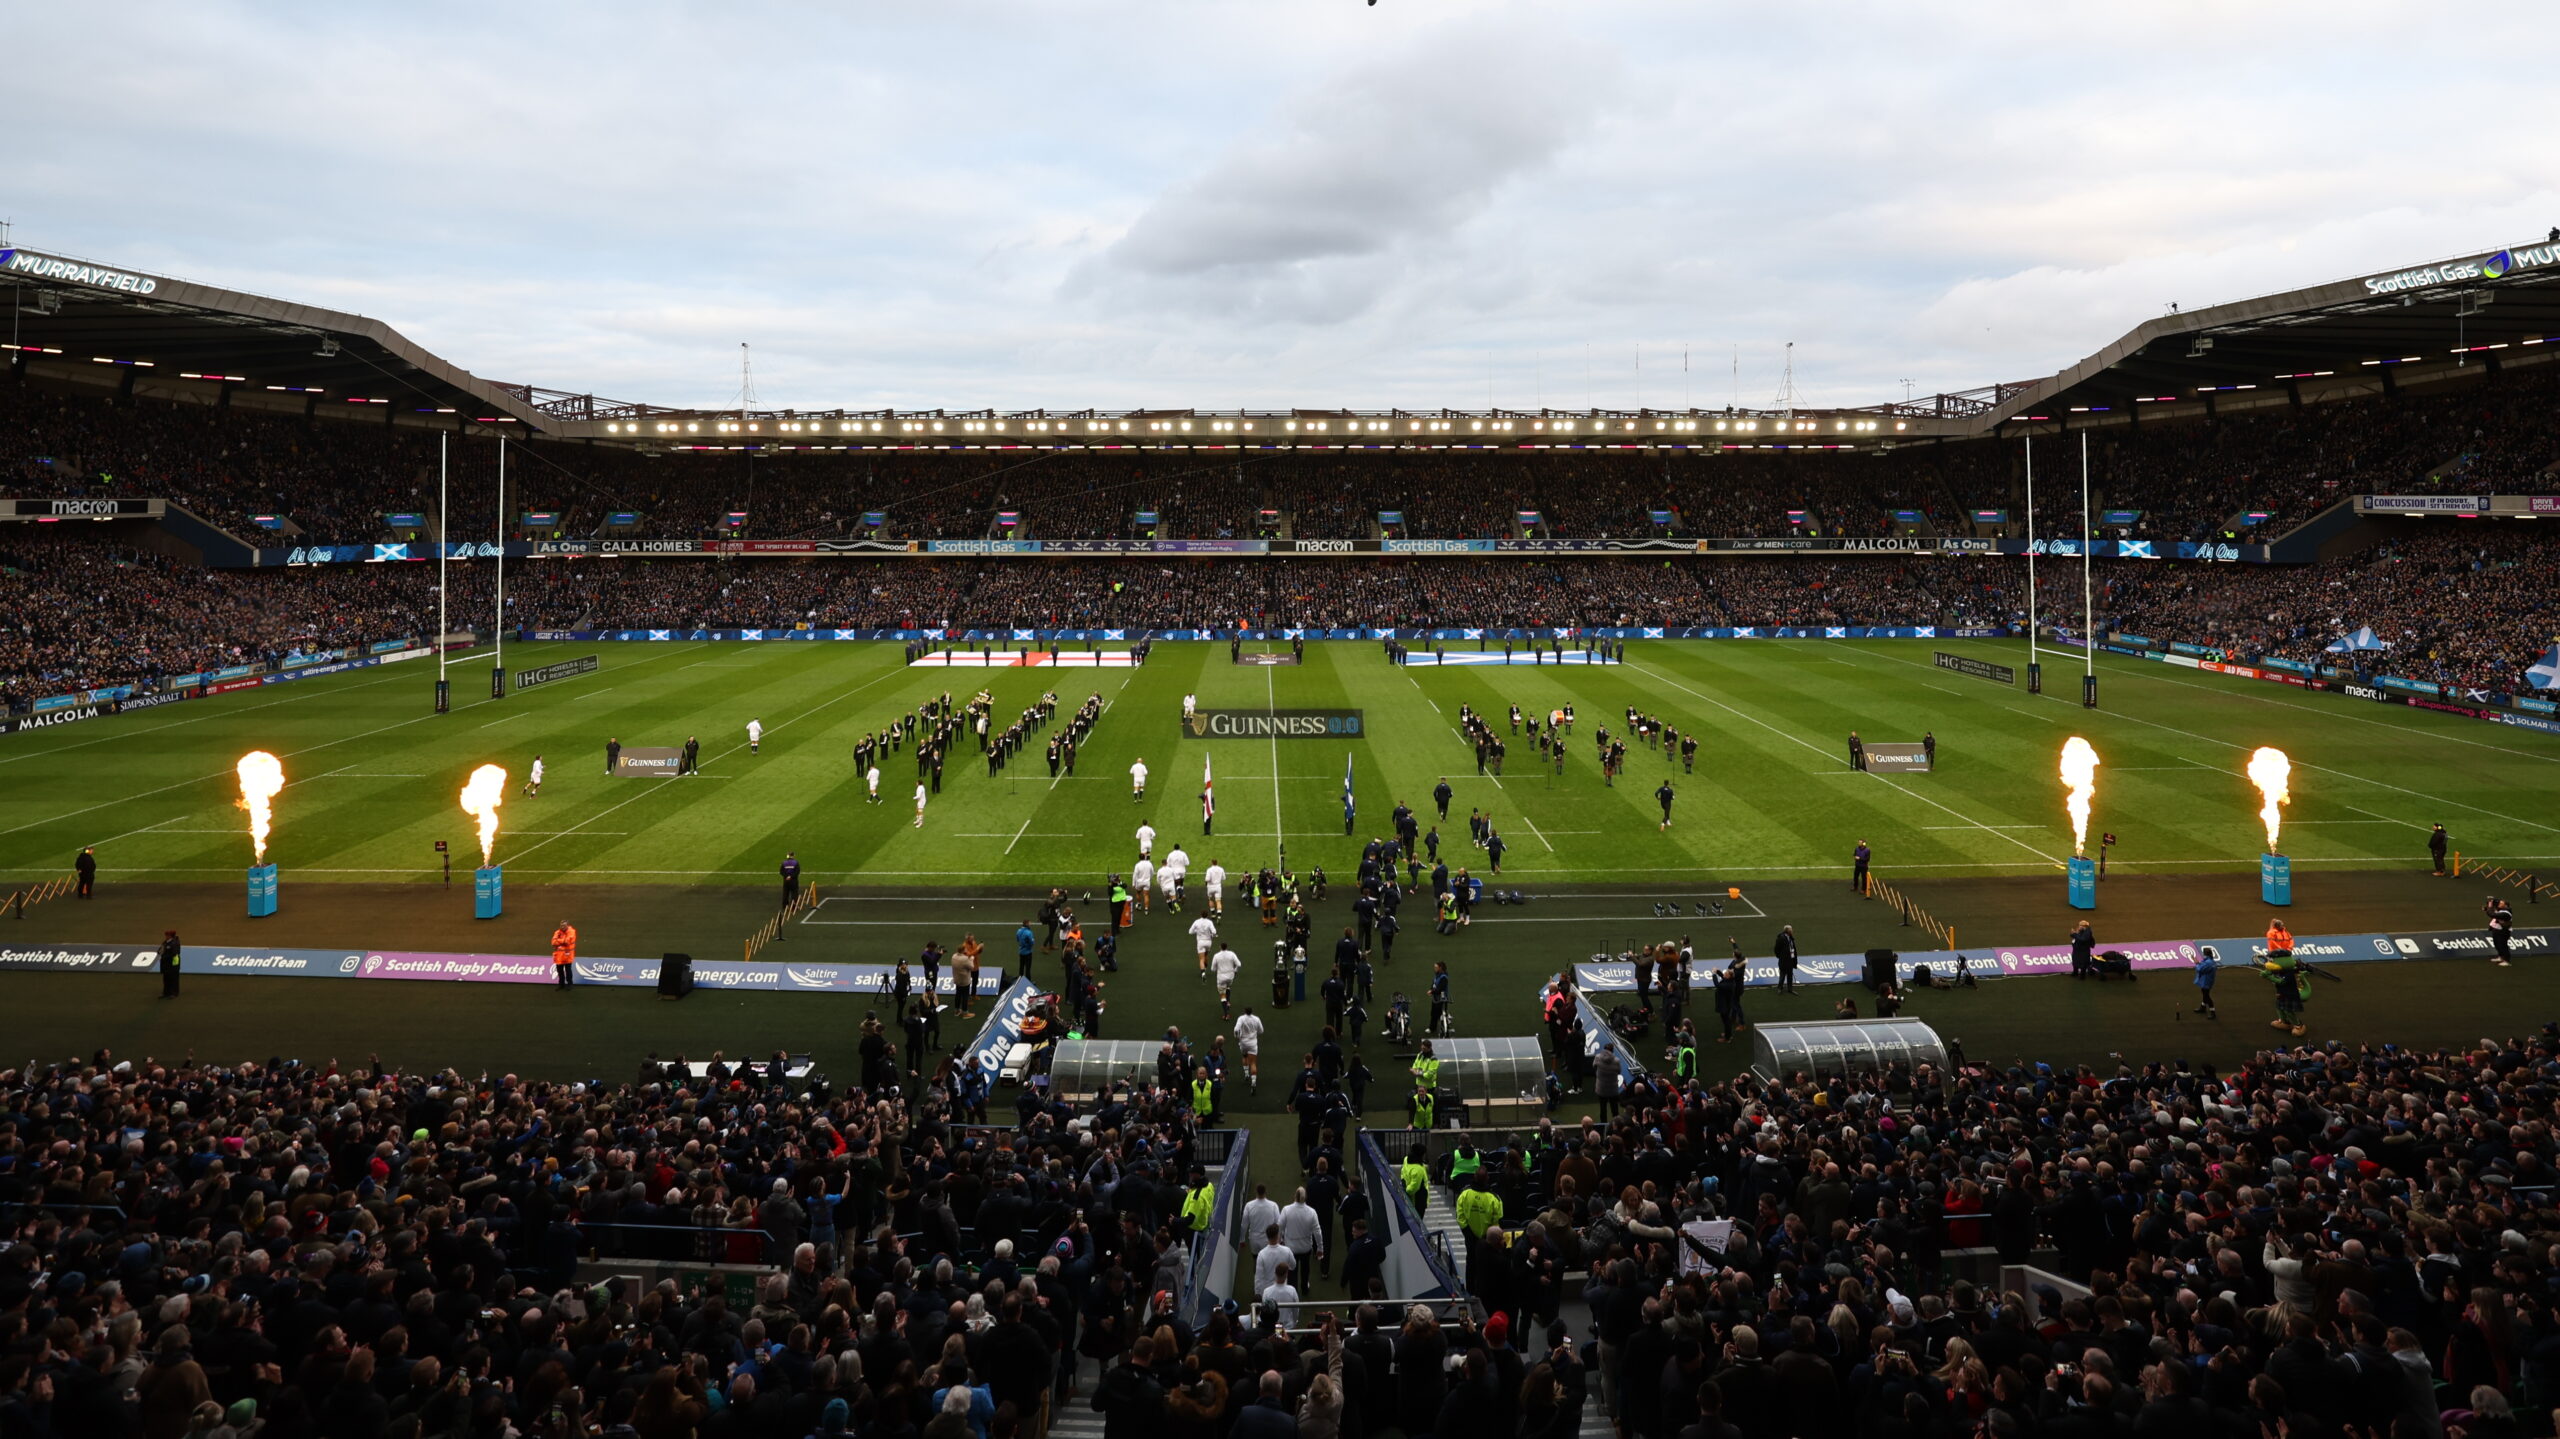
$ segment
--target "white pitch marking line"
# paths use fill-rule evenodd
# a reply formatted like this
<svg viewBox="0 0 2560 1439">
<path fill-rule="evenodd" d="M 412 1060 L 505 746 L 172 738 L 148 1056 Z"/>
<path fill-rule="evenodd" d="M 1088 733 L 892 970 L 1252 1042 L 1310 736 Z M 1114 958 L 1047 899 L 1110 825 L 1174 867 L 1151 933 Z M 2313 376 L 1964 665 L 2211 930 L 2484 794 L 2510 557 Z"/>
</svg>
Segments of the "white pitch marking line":
<svg viewBox="0 0 2560 1439">
<path fill-rule="evenodd" d="M 1022 837 L 1028 832 L 1028 826 L 1032 819 L 1027 817 L 1022 827 L 1015 834 L 1005 849 L 1004 853 L 1009 855 Z"/>
<path fill-rule="evenodd" d="M 1275 826 L 1275 832 L 1268 836 L 1284 840 L 1281 848 L 1285 851 L 1285 821 L 1283 817 L 1278 762 L 1276 730 L 1269 738 L 1271 756 Z M 1267 711 L 1276 710 L 1276 685 L 1273 667 L 1265 666 Z M 1259 835 L 1236 836 L 1239 837 L 1267 837 Z"/>
<path fill-rule="evenodd" d="M 294 702 L 321 694 L 337 693 L 391 682 L 403 676 L 395 674 L 382 678 L 340 687 L 311 686 L 285 697 L 254 705 L 226 706 L 218 713 L 204 713 L 145 728 L 124 729 L 92 739 L 0 758 L 0 764 L 61 753 L 71 749 L 87 747 L 134 735 L 146 735 L 230 715 L 243 714 Z"/>
<path fill-rule="evenodd" d="M 768 728 L 766 733 L 773 734 L 788 726 L 852 697 L 888 679 L 905 674 L 904 667 L 885 671 L 871 680 L 843 691 L 787 720 L 780 721 Z M 582 825 L 596 821 L 628 805 L 661 791 L 653 785 L 626 799 L 608 807 L 572 829 L 546 838 L 512 855 L 510 860 L 519 860 L 525 855 L 570 834 L 586 833 Z M 741 740 L 711 757 L 714 763 L 748 746 Z M 691 777 L 729 778 L 733 776 L 704 776 L 698 772 Z M 575 873 L 579 871 L 571 870 L 563 873 Z"/>
<path fill-rule="evenodd" d="M 2009 830 L 2039 830 L 2059 827 L 2039 824 L 1993 825 L 1983 825 L 1976 824 L 1947 826 L 1938 825 L 1918 827 L 1924 831 L 1956 831 L 1976 829 Z"/>
<path fill-rule="evenodd" d="M 525 711 L 518 712 L 504 716 L 498 719 L 487 722 L 478 727 L 485 728 L 508 722 L 516 718 L 524 717 Z"/>
<path fill-rule="evenodd" d="M 1681 683 L 1672 676 L 1639 664 L 1631 667 L 1654 676 L 1663 682 L 1703 700 L 1827 758 L 1831 757 L 1830 751 Z M 1867 772 L 1865 777 L 1873 778 L 1906 795 L 2022 848 L 2051 864 L 2060 864 L 2058 859 L 1990 826 L 1979 824 L 1956 810 L 1879 774 Z"/>
<path fill-rule="evenodd" d="M 1840 864 L 1781 866 L 1728 866 L 1696 863 L 1670 867 L 1565 867 L 1514 869 L 1505 873 L 1553 875 L 1663 874 L 1696 877 L 1709 869 L 1720 875 L 1838 873 Z M 542 870 L 521 869 L 519 873 L 555 876 L 744 878 L 762 880 L 772 878 L 766 871 L 704 871 L 697 869 L 604 870 L 586 867 Z M 803 872 L 857 882 L 868 878 L 952 876 L 1025 881 L 1040 879 L 1039 873 L 1014 870 L 869 870 Z M 2115 869 L 2157 869 L 2179 867 L 2220 867 L 2238 873 L 2255 873 L 2255 861 L 2212 858 L 2112 862 Z M 2009 874 L 2045 873 L 2050 866 L 1987 862 L 1901 863 L 1898 869 L 1986 871 Z M 399 868 L 297 868 L 297 874 L 412 875 L 435 873 L 428 865 Z M 134 875 L 165 873 L 237 874 L 238 865 L 218 866 L 155 866 L 119 872 Z M 2294 857 L 2296 866 L 2325 863 L 2372 868 L 2370 856 L 2318 858 Z M 2560 854 L 2512 855 L 2479 855 L 2480 862 L 2560 862 Z M 1001 904 L 980 896 L 957 895 L 923 902 Z M 887 897 L 863 897 L 865 903 L 889 902 Z"/>
<path fill-rule="evenodd" d="M 2457 800 L 2434 796 L 2352 772 L 2296 759 L 2297 767 L 2366 783 L 2436 803 L 2445 804 L 2551 833 L 2560 833 L 2560 826 L 2544 824 Z M 2117 718 L 2225 748 L 2247 750 L 2253 746 L 2216 738 L 2118 711 L 2108 712 Z M 2111 667 L 2111 674 L 2166 681 L 2184 688 L 2199 688 L 2265 703 L 2274 703 L 2273 699 L 2177 680 L 2172 676 L 2148 673 L 2141 668 Z M 2550 758 L 2447 735 L 2459 743 L 2526 758 Z M 2384 722 L 2341 713 L 2333 717 L 2360 723 L 2400 728 Z M 1929 668 L 1891 655 L 1876 653 L 1869 657 L 1919 668 Z M 2281 706 L 2298 713 L 2325 713 L 2296 703 Z M 2062 695 L 2044 696 L 2059 703 L 2069 703 Z"/>
<path fill-rule="evenodd" d="M 90 847 L 95 847 L 110 844 L 122 839 L 160 830 L 162 825 L 170 824 L 185 816 L 173 816 L 172 818 L 104 840 L 94 841 Z M 233 833 L 243 833 L 245 830 L 227 830 L 218 832 Z M 197 831 L 211 833 L 217 831 Z"/>
<path fill-rule="evenodd" d="M 2383 815 L 2352 804 L 2342 803 L 2342 807 L 2348 808 L 2360 814 L 2370 816 L 2374 819 L 2396 823 L 2423 830 L 2429 829 L 2430 826 Z"/>
<path fill-rule="evenodd" d="M 227 769 L 209 775 L 161 786 L 153 789 L 88 806 L 77 810 L 20 825 L 7 830 L 0 830 L 0 835 L 11 834 L 72 818 L 100 809 L 126 803 L 192 785 L 220 779 L 234 772 Z M 279 758 L 292 758 L 303 754 L 312 753 L 356 740 L 369 737 L 414 724 L 438 718 L 433 712 L 409 720 L 396 722 L 352 735 L 344 736 L 300 749 L 287 752 Z M 133 733 L 144 734 L 155 733 L 163 729 L 177 727 L 175 724 L 154 727 L 150 730 L 138 730 Z M 649 663 L 650 659 L 644 659 L 636 663 Z M 215 716 L 208 715 L 200 718 L 210 719 Z M 192 723 L 196 721 L 190 720 L 177 723 Z M 350 769 L 354 766 L 346 766 L 341 769 Z M 84 743 L 95 743 L 103 741 L 89 741 Z M 670 656 L 674 653 L 681 651 L 671 651 Z M 263 708 L 263 705 L 251 708 Z M 65 750 L 73 746 L 64 746 Z M 349 686 L 352 688 L 364 686 Z M 45 751 L 51 753 L 57 751 Z"/>
</svg>

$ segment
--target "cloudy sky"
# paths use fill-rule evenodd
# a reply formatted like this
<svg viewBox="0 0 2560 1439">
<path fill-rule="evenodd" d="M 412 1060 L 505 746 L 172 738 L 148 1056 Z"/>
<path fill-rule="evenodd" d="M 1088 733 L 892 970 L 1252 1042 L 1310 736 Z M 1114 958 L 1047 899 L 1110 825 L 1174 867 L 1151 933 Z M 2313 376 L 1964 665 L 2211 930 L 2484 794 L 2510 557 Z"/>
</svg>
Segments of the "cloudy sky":
<svg viewBox="0 0 2560 1439">
<path fill-rule="evenodd" d="M 2537 56 L 2560 42 L 2560 7 L 2472 8 L 2464 18 L 2383 2 L 1990 5 L 1218 0 L 679 5 L 445 5 L 413 24 L 370 6 L 120 4 L 114 26 L 78 6 L 34 6 L 12 20 L 15 139 L 0 162 L 0 207 L 19 244 L 376 315 L 479 375 L 669 404 L 734 404 L 744 341 L 766 406 L 1698 405 L 1770 402 L 1789 341 L 1804 402 L 1854 404 L 2052 373 L 2152 314 L 2535 237 L 2560 219 L 2560 156 Z"/>
</svg>

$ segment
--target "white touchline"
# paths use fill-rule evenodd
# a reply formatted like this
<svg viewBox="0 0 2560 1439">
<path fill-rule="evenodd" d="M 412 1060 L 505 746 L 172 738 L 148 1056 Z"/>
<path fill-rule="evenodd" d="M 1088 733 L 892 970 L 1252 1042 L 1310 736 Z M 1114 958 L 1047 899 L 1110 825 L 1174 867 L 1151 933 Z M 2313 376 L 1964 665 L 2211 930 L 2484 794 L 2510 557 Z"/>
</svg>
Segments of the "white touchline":
<svg viewBox="0 0 2560 1439">
<path fill-rule="evenodd" d="M 2296 758 L 2295 768 L 2312 770 L 2362 782 L 2410 796 L 2452 806 L 2548 832 L 2560 833 L 2560 827 L 2532 821 L 2461 801 L 2432 795 L 2383 781 L 2353 771 L 2337 769 Z M 2109 711 L 2111 716 L 2228 749 L 2247 750 L 2254 746 L 2216 738 L 2119 711 Z M 2110 665 L 2112 675 L 2168 681 L 2182 688 L 2202 688 L 2214 693 L 2234 693 L 2239 698 L 2271 702 L 2265 697 L 2221 691 L 2218 687 L 2199 685 L 2142 670 Z M 2438 736 L 2476 747 L 2525 758 L 2549 759 L 2453 736 Z M 2368 724 L 2385 724 L 2357 716 L 2341 714 L 2330 717 Z M 1915 662 L 1879 654 L 1873 657 L 1925 669 Z M 2299 705 L 2286 705 L 2296 713 L 2323 714 Z M 2063 696 L 2047 694 L 2046 698 L 2068 703 Z"/>
<path fill-rule="evenodd" d="M 170 784 L 104 802 L 0 831 L 0 835 L 12 834 L 73 818 L 96 810 L 130 802 L 192 785 L 231 777 L 235 771 L 226 769 L 212 774 Z M 299 749 L 285 752 L 280 758 L 290 758 L 318 751 L 437 718 L 434 713 L 430 713 L 355 734 L 341 737 Z M 175 725 L 158 726 L 153 730 L 135 732 L 144 734 L 155 733 L 160 729 L 171 728 Z M 649 663 L 648 658 L 636 663 Z M 483 701 L 480 703 L 491 703 L 495 701 Z"/>
<path fill-rule="evenodd" d="M 1704 861 L 1672 867 L 1546 867 L 1509 870 L 1505 873 L 1552 875 L 1664 874 L 1681 876 L 1813 873 L 1836 873 L 1841 865 L 1730 866 Z M 803 876 L 858 881 L 864 878 L 954 876 L 1025 882 L 1043 878 L 1043 872 L 1008 869 L 967 871 L 939 868 L 927 870 L 806 871 Z M 583 867 L 522 871 L 518 873 L 552 876 L 642 877 L 679 876 L 765 880 L 772 877 L 767 871 L 708 871 L 693 869 L 602 869 Z M 2208 858 L 2110 862 L 2113 870 L 2212 867 L 2255 873 L 2256 859 Z M 1980 861 L 1897 864 L 1896 869 L 1988 871 L 2009 874 L 2045 873 L 2051 865 Z M 405 867 L 297 868 L 302 874 L 409 875 L 433 873 L 426 865 Z M 240 867 L 167 865 L 134 869 L 131 874 L 182 873 L 238 874 Z M 2296 866 L 2324 863 L 2371 867 L 2372 856 L 2293 858 Z M 2560 861 L 2560 854 L 2541 855 L 2482 855 L 2478 860 L 2513 863 Z M 949 902 L 1002 905 L 1007 902 L 962 894 Z M 888 902 L 890 897 L 862 897 L 864 903 Z"/>
<path fill-rule="evenodd" d="M 1631 664 L 1632 668 L 1651 674 L 1662 681 L 1803 747 L 1829 758 L 1830 751 L 1681 683 L 1671 676 L 1642 665 Z M 2060 864 L 2058 859 L 2026 843 L 1987 825 L 1982 825 L 1950 807 L 1907 788 L 1892 779 L 1869 771 L 1868 776 L 1884 783 L 1895 790 L 2028 851 L 2051 864 Z"/>
<path fill-rule="evenodd" d="M 305 686 L 301 691 L 255 705 L 221 706 L 218 710 L 147 727 L 118 728 L 117 732 L 77 742 L 0 758 L 0 765 L 25 759 L 47 756 L 131 737 L 155 734 L 174 728 L 274 707 L 322 694 L 338 693 L 394 681 L 404 676 L 395 674 L 346 686 Z"/>
<path fill-rule="evenodd" d="M 2424 830 L 2430 829 L 2429 825 L 2390 816 L 2385 816 L 2352 804 L 2346 804 L 2342 802 L 2342 806 L 2378 820 L 2383 820 L 2413 828 Z"/>
<path fill-rule="evenodd" d="M 855 695 L 889 678 L 906 673 L 904 668 L 883 671 L 870 680 L 846 690 L 794 716 L 766 728 L 765 733 L 770 735 Z M 606 808 L 570 829 L 551 836 L 512 854 L 509 859 L 516 860 L 562 837 L 588 832 L 583 827 L 661 790 L 661 786 L 650 786 L 628 798 Z M 715 754 L 711 762 L 716 763 L 748 745 L 743 740 Z M 727 776 L 701 776 L 719 778 Z"/>
</svg>

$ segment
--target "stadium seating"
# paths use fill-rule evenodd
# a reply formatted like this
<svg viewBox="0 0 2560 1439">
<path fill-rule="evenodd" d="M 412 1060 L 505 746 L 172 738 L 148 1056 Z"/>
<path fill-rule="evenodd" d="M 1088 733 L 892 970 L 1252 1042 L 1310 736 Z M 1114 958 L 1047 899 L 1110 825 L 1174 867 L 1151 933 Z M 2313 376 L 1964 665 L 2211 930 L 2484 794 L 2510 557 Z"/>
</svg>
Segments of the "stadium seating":
<svg viewBox="0 0 2560 1439">
<path fill-rule="evenodd" d="M 1886 555 L 1873 557 L 1645 560 L 1377 559 L 963 561 L 619 560 L 521 562 L 508 575 L 509 617 L 522 629 L 1120 627 L 1143 629 L 1255 626 L 1749 626 L 2022 624 L 2026 607 L 2024 567 L 2015 561 Z M 2370 662 L 2400 676 L 2468 688 L 2514 690 L 2560 629 L 2560 597 L 2544 582 L 2560 540 L 2537 527 L 2448 525 L 2406 533 L 2349 559 L 2303 568 L 2106 560 L 2096 567 L 2101 628 L 2204 646 L 2234 657 L 2317 661 L 2328 644 L 2368 626 L 2391 647 Z M 0 535 L 1 696 L 10 702 L 432 631 L 437 610 L 431 564 L 210 571 L 89 538 L 85 528 L 20 527 Z M 452 566 L 455 622 L 484 627 L 493 608 L 491 565 Z M 2066 563 L 2043 571 L 2043 614 L 2067 618 L 2080 608 L 2078 569 Z"/>
<path fill-rule="evenodd" d="M 1972 509 L 2023 509 L 2023 447 L 1986 441 L 1857 453 L 1543 451 L 1538 453 L 1097 451 L 684 452 L 654 455 L 611 447 L 538 442 L 511 446 L 507 513 L 550 512 L 561 535 L 592 536 L 610 513 L 637 512 L 640 535 L 704 539 L 722 534 L 725 514 L 747 512 L 747 534 L 767 538 L 852 534 L 868 511 L 887 514 L 881 533 L 898 538 L 977 538 L 1011 510 L 1031 534 L 1060 539 L 1133 537 L 1137 512 L 1155 511 L 1158 537 L 1252 536 L 1266 507 L 1302 539 L 1374 536 L 1380 510 L 1401 511 L 1410 537 L 1470 538 L 1513 534 L 1518 511 L 1535 510 L 1555 536 L 1656 534 L 1652 511 L 1675 511 L 1674 533 L 1707 537 L 1789 534 L 1791 510 L 1824 535 L 1889 534 L 1894 510 L 1920 511 L 1938 532 L 1966 532 Z M 2094 432 L 2090 455 L 2097 506 L 2143 511 L 2127 535 L 2174 541 L 2279 532 L 2352 493 L 2515 489 L 2560 461 L 2560 367 L 2543 365 L 2458 390 Z M 0 495 L 165 495 L 240 536 L 268 535 L 257 516 L 281 517 L 302 542 L 361 543 L 387 537 L 383 514 L 431 510 L 436 493 L 436 438 L 417 431 L 144 401 L 121 404 L 0 381 Z M 453 443 L 450 504 L 483 536 L 498 517 L 495 441 L 475 436 Z M 2039 473 L 2077 498 L 2077 446 L 2057 447 Z"/>
</svg>

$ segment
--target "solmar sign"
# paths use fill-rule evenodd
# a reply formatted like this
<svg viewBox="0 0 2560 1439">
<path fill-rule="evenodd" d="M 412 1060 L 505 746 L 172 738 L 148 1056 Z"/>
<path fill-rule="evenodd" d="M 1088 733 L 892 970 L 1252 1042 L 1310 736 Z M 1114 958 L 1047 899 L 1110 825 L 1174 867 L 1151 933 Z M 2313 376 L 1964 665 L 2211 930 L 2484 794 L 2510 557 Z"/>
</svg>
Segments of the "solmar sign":
<svg viewBox="0 0 2560 1439">
<path fill-rule="evenodd" d="M 2474 281 L 2493 281 L 2522 270 L 2542 268 L 2560 264 L 2560 244 L 2548 244 L 2499 250 L 2482 255 L 2368 277 L 2361 282 L 2369 294 L 2380 295 Z"/>
<path fill-rule="evenodd" d="M 0 271 L 34 278 L 66 281 L 131 294 L 148 296 L 156 292 L 159 281 L 149 277 L 47 256 L 20 249 L 0 250 Z"/>
</svg>

